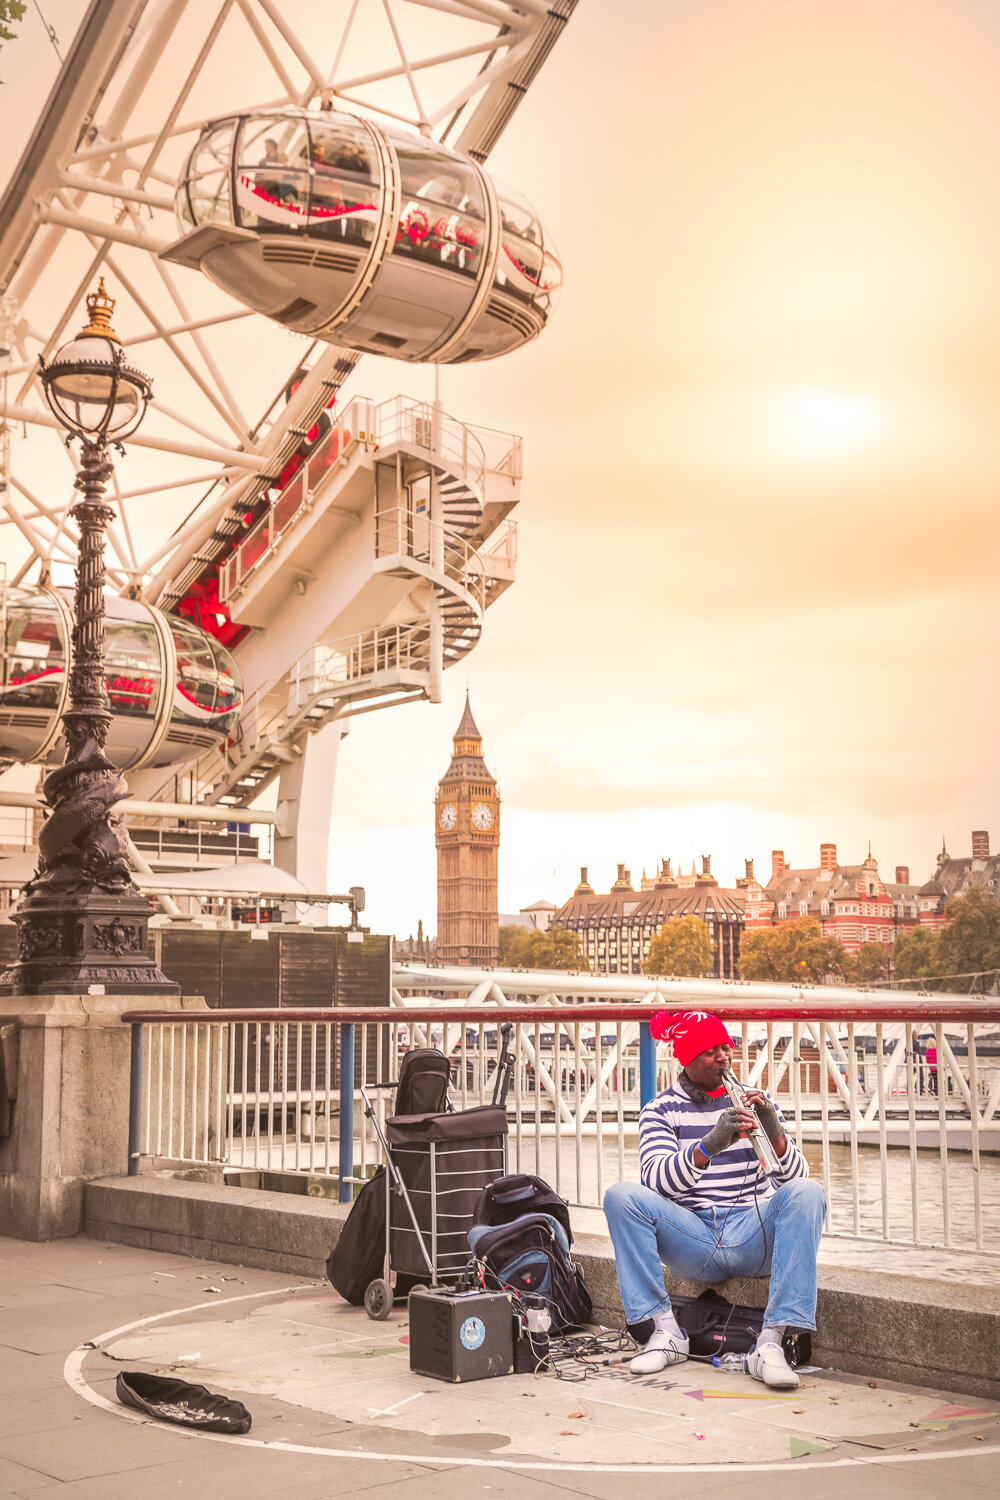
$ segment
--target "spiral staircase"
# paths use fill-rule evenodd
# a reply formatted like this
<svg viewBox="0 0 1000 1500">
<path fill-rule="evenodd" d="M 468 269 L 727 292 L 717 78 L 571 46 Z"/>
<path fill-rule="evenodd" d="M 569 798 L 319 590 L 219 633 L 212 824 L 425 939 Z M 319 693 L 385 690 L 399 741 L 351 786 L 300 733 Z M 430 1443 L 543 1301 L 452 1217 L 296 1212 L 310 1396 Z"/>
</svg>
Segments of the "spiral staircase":
<svg viewBox="0 0 1000 1500">
<path fill-rule="evenodd" d="M 369 564 L 352 596 L 337 601 L 342 614 L 369 613 L 368 627 L 316 644 L 317 611 L 329 596 L 317 580 L 313 611 L 304 613 L 295 657 L 265 677 L 247 672 L 257 683 L 244 704 L 239 728 L 230 743 L 205 753 L 190 768 L 197 802 L 245 807 L 302 753 L 306 740 L 333 720 L 418 698 L 433 698 L 440 672 L 461 660 L 479 641 L 484 613 L 514 580 L 516 529 L 508 516 L 519 498 L 520 442 L 515 437 L 472 429 L 424 403 L 398 399 L 378 405 L 356 397 L 332 426 L 305 465 L 252 530 L 218 556 L 219 598 L 234 620 L 275 636 L 275 621 L 294 613 L 295 591 L 311 562 L 314 572 L 334 526 L 370 545 Z M 233 653 L 241 665 L 253 648 L 253 632 Z M 154 799 L 170 797 L 171 779 L 151 793 Z"/>
</svg>

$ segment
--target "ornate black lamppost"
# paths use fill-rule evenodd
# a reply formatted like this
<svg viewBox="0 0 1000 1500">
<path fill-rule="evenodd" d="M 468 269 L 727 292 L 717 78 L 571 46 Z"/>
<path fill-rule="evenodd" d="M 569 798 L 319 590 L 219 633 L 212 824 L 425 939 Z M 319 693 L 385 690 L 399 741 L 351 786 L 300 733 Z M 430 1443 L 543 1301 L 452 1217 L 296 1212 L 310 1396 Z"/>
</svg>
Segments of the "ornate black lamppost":
<svg viewBox="0 0 1000 1500">
<path fill-rule="evenodd" d="M 106 293 L 103 280 L 87 300 L 89 325 L 41 367 L 41 378 L 49 405 L 68 435 L 66 441 L 81 440 L 81 465 L 74 484 L 82 497 L 71 510 L 80 532 L 68 708 L 62 720 L 66 746 L 66 761 L 44 779 L 44 800 L 50 810 L 39 833 L 39 866 L 12 918 L 18 925 L 18 962 L 0 976 L 0 986 L 14 994 L 85 993 L 100 986 L 108 993 L 176 993 L 179 987 L 167 980 L 147 953 L 149 905 L 132 881 L 124 830 L 113 809 L 128 794 L 124 778 L 104 754 L 110 715 L 105 703 L 104 643 L 105 529 L 114 512 L 102 497 L 112 467 L 107 451 L 137 430 L 151 394 L 150 380 L 129 363 L 110 322 L 115 303 Z"/>
</svg>

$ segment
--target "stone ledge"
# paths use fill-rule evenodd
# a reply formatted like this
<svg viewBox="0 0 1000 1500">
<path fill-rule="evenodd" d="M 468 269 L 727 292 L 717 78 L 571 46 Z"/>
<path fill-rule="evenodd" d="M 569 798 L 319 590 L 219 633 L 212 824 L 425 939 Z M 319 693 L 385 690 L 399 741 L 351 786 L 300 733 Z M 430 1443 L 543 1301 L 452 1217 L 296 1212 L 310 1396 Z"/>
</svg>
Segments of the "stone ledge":
<svg viewBox="0 0 1000 1500">
<path fill-rule="evenodd" d="M 902 1275 L 821 1267 L 814 1359 L 819 1365 L 859 1375 L 1000 1400 L 1000 1287 L 979 1287 Z M 90 1183 L 85 1189 L 85 1232 L 92 1238 L 297 1275 L 324 1276 L 325 1262 L 350 1208 L 324 1199 L 166 1178 L 107 1178 Z M 593 1295 L 595 1320 L 613 1328 L 624 1323 L 609 1239 L 592 1235 L 577 1237 L 573 1247 Z M 717 1290 L 730 1299 L 762 1307 L 766 1299 L 766 1281 L 722 1283 Z M 673 1289 L 695 1295 L 702 1287 L 682 1282 Z"/>
</svg>

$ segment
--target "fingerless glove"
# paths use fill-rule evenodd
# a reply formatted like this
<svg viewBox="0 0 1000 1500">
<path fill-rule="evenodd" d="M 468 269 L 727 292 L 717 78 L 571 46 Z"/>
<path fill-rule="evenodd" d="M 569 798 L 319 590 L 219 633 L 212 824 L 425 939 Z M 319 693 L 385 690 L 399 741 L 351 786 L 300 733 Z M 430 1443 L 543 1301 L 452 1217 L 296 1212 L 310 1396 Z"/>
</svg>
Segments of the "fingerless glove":
<svg viewBox="0 0 1000 1500">
<path fill-rule="evenodd" d="M 761 1126 L 768 1139 L 774 1142 L 786 1131 L 780 1120 L 776 1107 L 769 1100 L 763 1099 L 755 1103 L 754 1110 Z"/>
<path fill-rule="evenodd" d="M 721 1112 L 712 1128 L 700 1142 L 700 1150 L 710 1158 L 729 1148 L 738 1140 L 740 1132 L 739 1112 L 731 1106 Z"/>
</svg>

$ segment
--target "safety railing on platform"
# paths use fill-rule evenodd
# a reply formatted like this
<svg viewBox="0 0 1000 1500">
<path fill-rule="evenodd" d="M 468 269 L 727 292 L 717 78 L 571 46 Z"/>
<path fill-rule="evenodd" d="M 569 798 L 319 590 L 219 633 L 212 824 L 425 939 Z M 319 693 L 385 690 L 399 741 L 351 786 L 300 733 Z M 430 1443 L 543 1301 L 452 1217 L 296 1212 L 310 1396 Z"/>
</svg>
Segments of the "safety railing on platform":
<svg viewBox="0 0 1000 1500">
<path fill-rule="evenodd" d="M 219 568 L 219 599 L 227 602 L 262 562 L 273 552 L 283 533 L 311 506 L 313 494 L 330 471 L 344 465 L 358 443 L 375 445 L 375 406 L 367 398 L 359 397 L 351 401 L 324 433 L 318 433 L 315 445 L 298 470 L 290 476 L 271 506 Z"/>
<path fill-rule="evenodd" d="M 389 507 L 378 512 L 375 519 L 375 555 L 380 561 L 400 557 L 425 566 L 430 570 L 446 577 L 458 592 L 468 596 L 480 612 L 485 608 L 486 566 L 480 552 L 442 524 L 432 520 L 424 512 L 415 512 L 405 507 Z"/>
<path fill-rule="evenodd" d="M 509 1098 L 511 1170 L 538 1172 L 577 1207 L 597 1209 L 610 1182 L 638 1179 L 638 1111 L 677 1074 L 664 1048 L 658 1055 L 646 1022 L 658 1004 L 525 1005 L 508 1000 L 454 1005 L 407 1000 L 396 992 L 397 1005 L 380 1010 L 220 1011 L 191 1015 L 133 1013 L 133 1063 L 129 1172 L 153 1166 L 210 1165 L 238 1173 L 295 1173 L 346 1201 L 379 1160 L 376 1139 L 359 1110 L 359 1086 L 396 1080 L 400 1055 L 412 1045 L 438 1045 L 452 1061 L 450 1099 L 457 1110 L 489 1101 L 504 1021 L 512 1022 L 513 1078 Z M 827 1233 L 865 1242 L 1000 1253 L 1000 1007 L 995 1001 L 936 996 L 913 1001 L 853 992 L 853 1003 L 812 999 L 800 1004 L 715 1002 L 735 1039 L 734 1070 L 745 1083 L 768 1088 L 828 1195 Z M 375 1091 L 377 1113 L 392 1113 L 391 1089 Z M 341 1091 L 340 1077 L 353 1077 L 354 1087 Z"/>
<path fill-rule="evenodd" d="M 347 636 L 309 649 L 289 670 L 279 687 L 266 679 L 244 702 L 237 731 L 227 742 L 211 748 L 183 771 L 183 782 L 190 790 L 190 801 L 212 801 L 209 789 L 227 784 L 230 777 L 253 764 L 256 753 L 302 728 L 301 717 L 317 701 L 344 699 L 374 685 L 380 673 L 427 673 L 431 666 L 426 626 L 419 624 L 394 624 Z M 150 800 L 181 800 L 173 775 L 160 784 Z M 149 814 L 131 817 L 130 826 L 155 826 L 158 820 Z"/>
<path fill-rule="evenodd" d="M 347 464 L 359 445 L 376 451 L 399 443 L 405 448 L 427 450 L 443 469 L 466 482 L 481 494 L 487 469 L 519 481 L 522 467 L 521 440 L 512 435 L 467 426 L 427 403 L 400 396 L 378 404 L 361 396 L 354 398 L 325 431 L 318 434 L 314 446 L 297 471 L 291 475 L 266 512 L 219 567 L 219 599 L 228 602 L 279 544 L 283 535 L 311 508 L 316 493 L 329 474 Z"/>
<path fill-rule="evenodd" d="M 477 489 L 481 489 L 486 471 L 486 455 L 482 444 L 472 428 L 448 416 L 440 408 L 402 396 L 398 396 L 380 404 L 377 410 L 377 427 L 379 447 L 387 447 L 399 442 L 408 449 L 419 448 L 426 450 L 452 472 L 470 482 Z"/>
</svg>

